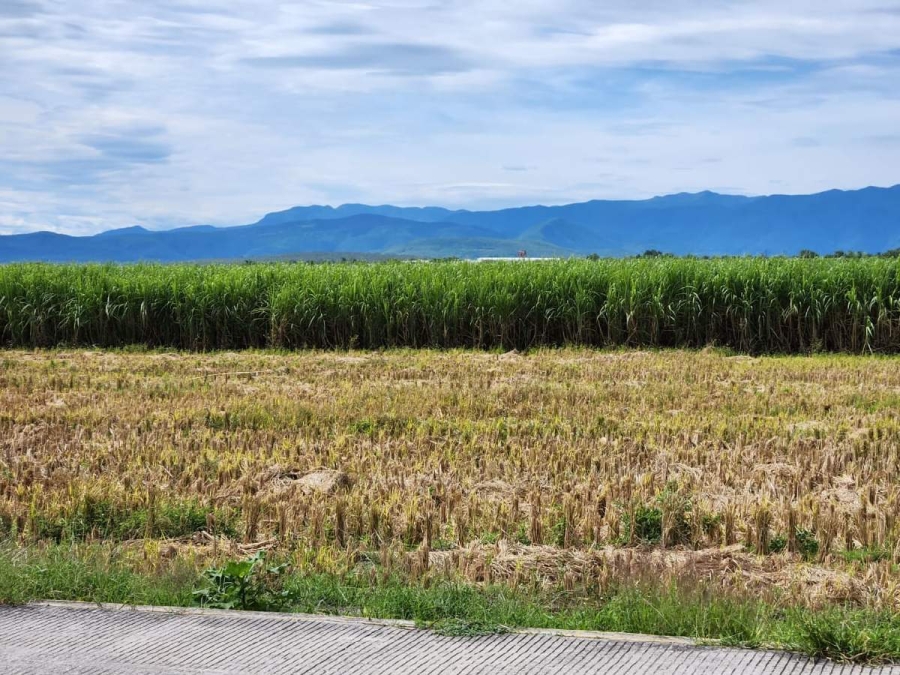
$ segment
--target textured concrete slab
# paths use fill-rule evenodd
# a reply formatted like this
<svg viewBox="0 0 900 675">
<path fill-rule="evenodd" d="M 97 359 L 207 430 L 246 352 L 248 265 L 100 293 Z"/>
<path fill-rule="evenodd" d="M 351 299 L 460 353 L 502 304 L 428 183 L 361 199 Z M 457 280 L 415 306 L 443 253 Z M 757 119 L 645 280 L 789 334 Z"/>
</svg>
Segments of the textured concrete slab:
<svg viewBox="0 0 900 675">
<path fill-rule="evenodd" d="M 339 674 L 410 673 L 425 674 L 482 673 L 500 674 L 575 673 L 641 674 L 712 673 L 754 674 L 761 673 L 842 675 L 876 673 L 900 673 L 900 667 L 876 669 L 814 661 L 789 653 L 694 646 L 689 641 L 600 634 L 591 637 L 553 632 L 532 632 L 470 638 L 452 638 L 417 629 L 405 622 L 380 622 L 301 615 L 210 611 L 184 611 L 155 608 L 117 609 L 74 603 L 50 603 L 16 607 L 0 607 L 0 672 L 21 674 L 80 673 L 148 674 L 153 673 L 294 673 Z"/>
</svg>

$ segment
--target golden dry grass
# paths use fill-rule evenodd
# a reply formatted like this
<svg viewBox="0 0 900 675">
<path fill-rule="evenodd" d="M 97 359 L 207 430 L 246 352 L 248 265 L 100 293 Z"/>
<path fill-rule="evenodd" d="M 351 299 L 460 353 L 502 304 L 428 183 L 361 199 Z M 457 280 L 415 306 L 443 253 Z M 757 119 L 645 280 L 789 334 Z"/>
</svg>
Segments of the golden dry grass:
<svg viewBox="0 0 900 675">
<path fill-rule="evenodd" d="M 397 566 L 415 576 L 452 572 L 477 581 L 601 586 L 621 578 L 692 578 L 726 587 L 787 593 L 793 599 L 851 601 L 895 607 L 900 605 L 895 569 L 900 531 L 900 361 L 870 357 L 732 357 L 716 352 L 610 352 L 563 350 L 503 354 L 414 351 L 288 354 L 255 352 L 213 354 L 7 351 L 0 353 L 0 525 L 20 541 L 69 536 L 150 541 L 161 558 L 278 546 L 314 565 L 339 557 L 349 565 Z M 863 562 L 845 561 L 849 549 Z M 212 535 L 190 535 L 198 527 Z"/>
</svg>

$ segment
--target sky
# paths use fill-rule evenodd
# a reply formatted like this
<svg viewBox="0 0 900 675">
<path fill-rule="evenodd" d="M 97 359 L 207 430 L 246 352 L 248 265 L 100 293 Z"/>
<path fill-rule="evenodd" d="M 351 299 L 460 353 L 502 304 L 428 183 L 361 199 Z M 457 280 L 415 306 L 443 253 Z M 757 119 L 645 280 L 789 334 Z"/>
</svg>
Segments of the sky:
<svg viewBox="0 0 900 675">
<path fill-rule="evenodd" d="M 636 199 L 677 192 L 709 190 L 739 194 L 805 193 L 900 183 L 900 1 L 890 0 L 665 0 L 397 0 L 381 2 L 230 0 L 0 0 L 0 234 L 47 230 L 79 235 L 138 224 L 154 229 L 193 224 L 242 224 L 288 206 L 354 202 L 484 209 L 537 203 L 556 204 L 593 199 Z"/>
</svg>

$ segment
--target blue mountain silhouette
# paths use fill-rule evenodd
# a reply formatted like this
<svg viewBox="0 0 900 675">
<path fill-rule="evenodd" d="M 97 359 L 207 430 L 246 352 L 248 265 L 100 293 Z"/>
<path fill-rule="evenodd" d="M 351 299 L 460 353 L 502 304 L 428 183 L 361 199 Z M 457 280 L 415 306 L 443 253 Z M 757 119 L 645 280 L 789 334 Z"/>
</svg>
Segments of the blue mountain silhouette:
<svg viewBox="0 0 900 675">
<path fill-rule="evenodd" d="M 490 211 L 475 211 L 381 205 L 303 206 L 269 214 L 254 224 L 230 227 L 195 226 L 155 232 L 136 226 L 113 230 L 86 238 L 45 232 L 0 236 L 0 261 L 173 261 L 357 255 L 365 254 L 440 257 L 513 256 L 523 247 L 532 255 L 629 255 L 652 249 L 677 254 L 716 255 L 767 254 L 795 254 L 804 248 L 824 253 L 839 250 L 877 252 L 900 247 L 900 185 L 889 188 L 868 188 L 852 191 L 833 190 L 811 195 L 736 196 L 705 192 L 629 201 L 599 200 L 559 206 L 531 206 Z"/>
</svg>

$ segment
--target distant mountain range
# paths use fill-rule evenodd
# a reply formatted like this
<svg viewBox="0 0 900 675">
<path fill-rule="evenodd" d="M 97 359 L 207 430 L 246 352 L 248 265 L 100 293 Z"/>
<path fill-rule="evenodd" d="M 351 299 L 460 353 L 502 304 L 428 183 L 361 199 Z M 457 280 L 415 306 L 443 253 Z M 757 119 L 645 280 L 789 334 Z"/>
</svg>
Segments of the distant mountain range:
<svg viewBox="0 0 900 675">
<path fill-rule="evenodd" d="M 163 231 L 151 231 L 135 226 L 83 238 L 47 232 L 0 236 L 0 261 L 173 261 L 281 258 L 374 257 L 449 257 L 514 256 L 522 248 L 531 256 L 601 255 L 622 257 L 653 249 L 675 254 L 717 255 L 764 254 L 795 254 L 805 248 L 825 254 L 837 250 L 879 252 L 900 247 L 900 185 L 889 188 L 869 188 L 853 191 L 834 190 L 813 195 L 746 197 L 711 193 L 679 194 L 634 201 L 599 200 L 560 206 L 532 206 L 491 211 L 449 210 L 437 207 L 412 208 L 355 204 L 297 207 L 267 215 L 254 224 L 230 227 L 195 226 Z"/>
</svg>

